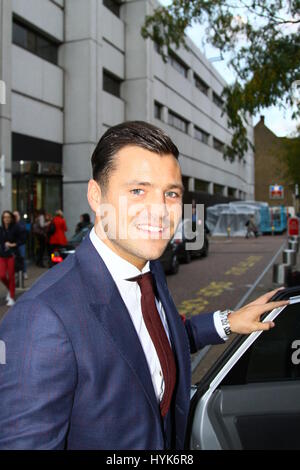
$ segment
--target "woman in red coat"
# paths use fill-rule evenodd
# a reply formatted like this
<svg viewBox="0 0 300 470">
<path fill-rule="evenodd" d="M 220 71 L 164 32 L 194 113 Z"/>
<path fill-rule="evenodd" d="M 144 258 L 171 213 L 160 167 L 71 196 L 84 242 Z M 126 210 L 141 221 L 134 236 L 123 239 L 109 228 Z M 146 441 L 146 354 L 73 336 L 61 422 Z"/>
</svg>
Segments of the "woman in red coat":
<svg viewBox="0 0 300 470">
<path fill-rule="evenodd" d="M 67 240 L 65 234 L 67 230 L 66 222 L 64 218 L 63 217 L 63 212 L 59 209 L 56 213 L 56 214 L 51 223 L 51 226 L 53 223 L 53 227 L 50 227 L 50 231 L 52 232 L 49 238 L 49 244 L 51 248 L 51 252 L 52 251 L 57 247 L 65 246 L 67 244 Z"/>
</svg>

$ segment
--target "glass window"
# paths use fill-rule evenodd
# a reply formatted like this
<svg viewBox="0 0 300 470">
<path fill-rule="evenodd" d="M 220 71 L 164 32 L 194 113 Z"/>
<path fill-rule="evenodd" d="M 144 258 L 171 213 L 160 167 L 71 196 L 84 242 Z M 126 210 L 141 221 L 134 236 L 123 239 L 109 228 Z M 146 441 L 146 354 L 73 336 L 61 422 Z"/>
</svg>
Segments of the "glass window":
<svg viewBox="0 0 300 470">
<path fill-rule="evenodd" d="M 209 134 L 201 129 L 195 126 L 194 128 L 195 134 L 194 134 L 196 139 L 201 141 L 202 142 L 206 144 L 208 144 L 209 136 Z"/>
<path fill-rule="evenodd" d="M 182 75 L 187 78 L 188 68 L 181 59 L 180 59 L 171 51 L 169 51 L 169 61 L 172 66 Z"/>
<path fill-rule="evenodd" d="M 168 124 L 177 129 L 183 131 L 181 132 L 187 133 L 188 127 L 188 122 L 183 118 L 179 116 L 171 111 L 169 111 L 168 116 Z"/>
<path fill-rule="evenodd" d="M 203 180 L 202 180 L 195 178 L 195 191 L 209 192 L 208 191 L 209 183 Z"/>
<path fill-rule="evenodd" d="M 213 94 L 213 101 L 218 107 L 222 109 L 223 107 L 223 101 L 214 91 Z"/>
<path fill-rule="evenodd" d="M 214 186 L 214 194 L 224 194 L 224 187 L 225 186 L 221 185 L 215 183 Z"/>
<path fill-rule="evenodd" d="M 198 75 L 194 74 L 194 79 L 195 85 L 200 91 L 206 95 L 208 95 L 209 86 L 201 79 Z"/>
<path fill-rule="evenodd" d="M 154 105 L 154 117 L 157 119 L 162 120 L 162 110 L 163 106 L 157 102 L 155 102 Z"/>
<path fill-rule="evenodd" d="M 120 97 L 121 85 L 121 80 L 109 72 L 105 70 L 103 70 L 103 90 L 117 97 Z"/>
<path fill-rule="evenodd" d="M 276 381 L 300 380 L 300 304 L 292 304 L 284 309 L 280 315 L 274 321 L 276 326 L 270 330 L 262 333 L 232 369 L 221 385 L 231 385 L 253 383 Z"/>
<path fill-rule="evenodd" d="M 154 44 L 154 50 L 158 53 L 162 52 L 161 51 L 161 47 L 158 43 L 154 41 L 153 46 Z"/>
<path fill-rule="evenodd" d="M 219 140 L 215 138 L 213 138 L 213 147 L 217 150 L 221 152 L 225 151 L 224 150 L 224 143 L 223 143 Z"/>
<path fill-rule="evenodd" d="M 236 192 L 235 188 L 229 187 L 228 188 L 228 196 L 233 197 L 235 197 Z"/>
<path fill-rule="evenodd" d="M 27 25 L 23 24 L 17 20 L 13 20 L 13 43 L 19 46 L 24 48 L 34 54 L 52 63 L 57 64 L 58 60 L 58 43 L 52 41 L 38 32 L 31 28 Z"/>
<path fill-rule="evenodd" d="M 22 47 L 27 48 L 27 32 L 26 28 L 19 24 L 15 22 L 13 24 L 13 43 Z"/>
<path fill-rule="evenodd" d="M 118 17 L 120 17 L 120 12 L 121 2 L 116 0 L 103 0 L 103 5 L 107 8 L 114 14 Z"/>
</svg>

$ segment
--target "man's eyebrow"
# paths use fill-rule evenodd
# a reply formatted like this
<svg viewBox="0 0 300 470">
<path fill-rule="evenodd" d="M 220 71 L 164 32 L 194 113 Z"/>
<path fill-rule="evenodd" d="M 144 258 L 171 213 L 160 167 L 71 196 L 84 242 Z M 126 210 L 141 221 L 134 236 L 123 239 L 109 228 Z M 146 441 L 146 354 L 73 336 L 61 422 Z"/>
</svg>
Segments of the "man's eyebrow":
<svg viewBox="0 0 300 470">
<path fill-rule="evenodd" d="M 141 186 L 153 186 L 153 184 L 147 181 L 132 180 L 128 182 L 127 181 L 126 186 L 136 185 Z M 182 184 L 178 183 L 172 183 L 167 186 L 167 190 L 175 188 L 180 189 L 183 193 L 184 191 L 184 187 Z"/>
</svg>

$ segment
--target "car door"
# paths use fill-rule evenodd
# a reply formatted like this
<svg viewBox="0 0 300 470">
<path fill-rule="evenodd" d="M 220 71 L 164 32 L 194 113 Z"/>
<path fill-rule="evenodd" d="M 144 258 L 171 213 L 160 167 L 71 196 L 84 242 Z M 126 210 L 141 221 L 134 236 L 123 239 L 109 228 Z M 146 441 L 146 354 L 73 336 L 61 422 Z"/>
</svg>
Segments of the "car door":
<svg viewBox="0 0 300 470">
<path fill-rule="evenodd" d="M 238 336 L 208 373 L 197 386 L 192 400 L 188 431 L 187 447 L 191 449 L 204 449 L 208 450 L 225 449 L 247 450 L 258 449 L 300 449 L 299 431 L 300 427 L 300 303 L 291 303 L 288 307 L 276 309 L 264 316 L 265 320 L 274 320 L 276 326 L 267 332 L 257 332 L 247 336 Z M 291 298 L 296 302 L 300 297 L 300 286 L 280 291 L 272 300 L 283 300 Z"/>
</svg>

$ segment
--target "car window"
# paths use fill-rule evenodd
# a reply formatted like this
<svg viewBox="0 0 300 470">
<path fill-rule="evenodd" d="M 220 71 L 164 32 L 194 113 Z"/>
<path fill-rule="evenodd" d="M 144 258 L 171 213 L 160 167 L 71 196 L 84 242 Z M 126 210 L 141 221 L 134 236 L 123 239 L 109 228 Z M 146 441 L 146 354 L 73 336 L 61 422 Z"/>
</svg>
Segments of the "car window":
<svg viewBox="0 0 300 470">
<path fill-rule="evenodd" d="M 235 365 L 223 381 L 221 385 L 232 385 L 275 381 L 300 380 L 300 304 L 296 303 L 286 307 L 274 321 L 276 326 L 270 330 L 263 332 Z"/>
</svg>

